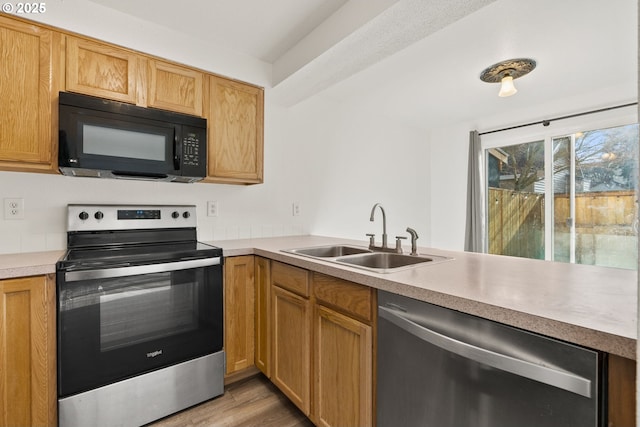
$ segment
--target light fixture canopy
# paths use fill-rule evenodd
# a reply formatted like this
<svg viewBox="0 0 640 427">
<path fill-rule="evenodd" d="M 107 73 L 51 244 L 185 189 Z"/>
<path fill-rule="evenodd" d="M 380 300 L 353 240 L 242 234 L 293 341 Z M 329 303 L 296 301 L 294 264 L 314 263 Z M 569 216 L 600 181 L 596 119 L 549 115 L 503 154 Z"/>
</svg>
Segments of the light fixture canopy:
<svg viewBox="0 0 640 427">
<path fill-rule="evenodd" d="M 499 94 L 500 97 L 506 97 L 515 94 L 517 91 L 512 81 L 529 73 L 536 67 L 536 63 L 533 59 L 523 58 L 516 58 L 503 61 L 495 64 L 483 70 L 480 75 L 480 79 L 485 82 L 492 83 L 501 83 L 501 88 Z"/>
</svg>

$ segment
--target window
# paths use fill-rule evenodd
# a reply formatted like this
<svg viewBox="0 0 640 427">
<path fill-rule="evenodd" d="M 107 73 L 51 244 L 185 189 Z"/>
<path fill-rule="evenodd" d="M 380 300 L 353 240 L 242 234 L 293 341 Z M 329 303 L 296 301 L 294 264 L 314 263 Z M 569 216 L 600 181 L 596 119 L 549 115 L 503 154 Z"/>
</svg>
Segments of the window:
<svg viewBox="0 0 640 427">
<path fill-rule="evenodd" d="M 637 201 L 638 163 L 638 124 L 631 124 L 570 133 L 549 134 L 536 138 L 530 137 L 516 144 L 483 142 L 487 169 L 487 193 L 488 249 L 489 253 L 584 264 L 636 269 L 638 261 L 637 239 L 638 223 Z"/>
</svg>

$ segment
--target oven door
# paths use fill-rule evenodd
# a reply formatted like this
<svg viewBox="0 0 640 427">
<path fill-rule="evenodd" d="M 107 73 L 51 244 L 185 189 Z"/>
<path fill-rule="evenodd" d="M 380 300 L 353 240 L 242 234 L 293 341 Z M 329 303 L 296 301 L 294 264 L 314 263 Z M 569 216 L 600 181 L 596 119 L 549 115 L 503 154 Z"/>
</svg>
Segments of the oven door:
<svg viewBox="0 0 640 427">
<path fill-rule="evenodd" d="M 57 281 L 58 325 L 58 380 L 59 396 L 63 397 L 105 385 L 140 374 L 216 352 L 223 347 L 222 257 L 200 259 L 192 259 L 158 264 L 117 266 L 99 269 L 59 272 Z"/>
</svg>

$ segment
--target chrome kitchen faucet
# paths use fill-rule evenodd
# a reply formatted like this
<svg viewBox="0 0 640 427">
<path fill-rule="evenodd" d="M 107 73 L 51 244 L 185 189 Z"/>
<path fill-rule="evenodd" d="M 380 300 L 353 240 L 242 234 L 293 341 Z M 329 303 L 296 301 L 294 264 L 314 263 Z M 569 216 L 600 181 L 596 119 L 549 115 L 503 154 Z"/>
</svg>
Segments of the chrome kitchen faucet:
<svg viewBox="0 0 640 427">
<path fill-rule="evenodd" d="M 396 248 L 389 248 L 387 245 L 386 218 L 386 213 L 381 203 L 375 203 L 371 211 L 370 220 L 373 223 L 376 208 L 379 207 L 382 213 L 383 226 L 382 245 L 377 247 L 375 244 L 375 234 L 371 233 L 366 234 L 369 238 L 369 249 L 377 251 L 388 252 L 394 252 L 402 255 L 402 246 L 401 241 L 407 237 L 403 236 L 396 236 Z M 411 251 L 410 255 L 417 255 L 417 242 L 418 237 L 417 233 L 414 229 L 407 227 L 406 231 L 411 235 Z"/>
</svg>

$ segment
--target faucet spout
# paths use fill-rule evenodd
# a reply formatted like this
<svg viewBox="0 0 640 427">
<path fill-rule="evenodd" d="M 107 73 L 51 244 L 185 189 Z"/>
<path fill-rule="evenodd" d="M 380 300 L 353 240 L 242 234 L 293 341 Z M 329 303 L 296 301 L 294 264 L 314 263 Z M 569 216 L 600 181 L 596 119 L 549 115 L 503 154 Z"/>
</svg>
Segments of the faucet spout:
<svg viewBox="0 0 640 427">
<path fill-rule="evenodd" d="M 383 207 L 380 203 L 375 203 L 371 211 L 370 217 L 370 221 L 373 222 L 374 220 L 374 216 L 376 208 L 379 207 L 382 213 L 383 224 L 382 245 L 383 248 L 387 248 L 387 243 L 386 222 L 386 215 L 385 211 Z"/>
</svg>

